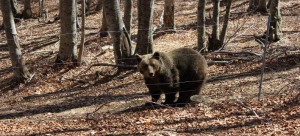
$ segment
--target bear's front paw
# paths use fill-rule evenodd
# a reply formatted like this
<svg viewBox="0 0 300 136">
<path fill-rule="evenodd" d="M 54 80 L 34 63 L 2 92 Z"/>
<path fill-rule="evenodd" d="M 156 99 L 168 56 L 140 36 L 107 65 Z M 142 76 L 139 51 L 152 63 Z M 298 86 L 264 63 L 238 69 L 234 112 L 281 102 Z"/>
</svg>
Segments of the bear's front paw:
<svg viewBox="0 0 300 136">
<path fill-rule="evenodd" d="M 172 106 L 172 107 L 176 106 L 176 103 L 174 102 L 165 102 L 161 104 L 168 106 Z"/>
</svg>

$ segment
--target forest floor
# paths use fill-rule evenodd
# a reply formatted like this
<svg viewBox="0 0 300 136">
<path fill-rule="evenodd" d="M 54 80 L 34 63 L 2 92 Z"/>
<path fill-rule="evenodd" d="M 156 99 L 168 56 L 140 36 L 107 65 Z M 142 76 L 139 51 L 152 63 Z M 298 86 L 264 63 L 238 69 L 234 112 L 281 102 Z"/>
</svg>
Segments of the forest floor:
<svg viewBox="0 0 300 136">
<path fill-rule="evenodd" d="M 27 66 L 34 75 L 29 83 L 17 85 L 12 80 L 13 69 L 11 64 L 4 31 L 0 30 L 0 135 L 121 135 L 269 135 L 300 135 L 300 23 L 300 5 L 298 0 L 283 0 L 281 4 L 283 37 L 279 42 L 273 43 L 268 47 L 266 66 L 262 89 L 263 97 L 259 101 L 257 96 L 261 65 L 261 56 L 246 53 L 234 54 L 210 53 L 204 55 L 208 60 L 227 59 L 234 60 L 230 63 L 224 64 L 209 64 L 209 78 L 201 94 L 204 98 L 202 102 L 182 107 L 144 107 L 144 103 L 150 100 L 147 90 L 141 75 L 134 68 L 116 74 L 117 68 L 108 66 L 91 66 L 98 63 L 114 63 L 113 51 L 111 49 L 111 38 L 100 38 L 99 31 L 101 26 L 102 12 L 91 12 L 86 19 L 86 47 L 84 57 L 87 64 L 75 68 L 71 63 L 59 68 L 53 67 L 59 46 L 60 25 L 58 20 L 52 23 L 40 22 L 36 19 L 21 20 L 16 25 L 20 42 Z M 234 1 L 229 24 L 226 51 L 262 53 L 262 45 L 255 40 L 254 36 L 262 35 L 266 29 L 267 16 L 258 14 L 249 14 L 247 10 L 248 4 L 246 0 Z M 167 51 L 181 47 L 195 48 L 197 40 L 196 18 L 197 2 L 193 0 L 176 0 L 175 15 L 176 33 L 166 33 L 159 31 L 154 33 L 154 49 L 158 51 Z M 159 20 L 163 7 L 163 0 L 156 0 L 155 5 L 153 22 L 155 27 L 160 28 Z M 58 0 L 46 2 L 50 20 L 58 13 Z M 132 33 L 132 41 L 135 46 L 137 30 L 137 17 L 136 6 L 134 6 Z M 207 8 L 207 34 L 211 29 L 211 17 L 211 3 Z M 38 4 L 34 3 L 32 12 L 37 13 Z"/>
</svg>

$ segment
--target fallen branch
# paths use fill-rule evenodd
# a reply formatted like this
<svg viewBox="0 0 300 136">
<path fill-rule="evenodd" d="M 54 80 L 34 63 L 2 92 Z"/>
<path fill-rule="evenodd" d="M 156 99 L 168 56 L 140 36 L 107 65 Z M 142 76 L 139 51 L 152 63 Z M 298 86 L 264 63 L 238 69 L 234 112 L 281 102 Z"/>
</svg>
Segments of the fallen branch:
<svg viewBox="0 0 300 136">
<path fill-rule="evenodd" d="M 212 54 L 217 53 L 230 54 L 247 54 L 256 56 L 261 57 L 262 55 L 258 53 L 251 52 L 245 51 L 236 52 L 232 51 L 218 51 L 214 52 L 211 52 Z"/>
<path fill-rule="evenodd" d="M 44 50 L 42 51 L 37 51 L 31 52 L 28 54 L 54 54 L 56 52 L 52 50 Z"/>
<path fill-rule="evenodd" d="M 60 79 L 60 83 L 61 82 L 65 80 L 74 81 L 80 83 L 91 83 L 88 81 L 79 79 L 71 78 L 63 77 Z"/>
<path fill-rule="evenodd" d="M 108 66 L 117 67 L 126 68 L 130 68 L 133 69 L 138 67 L 135 65 L 130 65 L 120 64 L 116 64 L 102 63 L 98 63 L 96 64 L 91 65 L 94 66 Z"/>
<path fill-rule="evenodd" d="M 217 58 L 213 58 L 209 60 L 207 60 L 208 65 L 221 64 L 230 64 L 236 61 L 250 61 L 254 59 L 252 58 L 245 58 L 239 57 L 241 58 L 233 58 L 227 59 Z"/>
<path fill-rule="evenodd" d="M 234 60 L 227 61 L 223 60 L 225 61 L 217 61 L 209 60 L 207 61 L 208 65 L 221 64 L 230 64 L 234 62 Z"/>
</svg>

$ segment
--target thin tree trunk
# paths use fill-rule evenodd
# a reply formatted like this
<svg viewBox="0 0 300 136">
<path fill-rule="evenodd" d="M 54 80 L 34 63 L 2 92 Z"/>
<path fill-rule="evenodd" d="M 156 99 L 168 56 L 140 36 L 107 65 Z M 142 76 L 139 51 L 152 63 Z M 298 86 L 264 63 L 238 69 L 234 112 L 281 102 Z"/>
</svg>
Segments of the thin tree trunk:
<svg viewBox="0 0 300 136">
<path fill-rule="evenodd" d="M 206 0 L 200 0 L 198 1 L 198 5 L 197 20 L 198 20 L 197 23 L 198 39 L 197 46 L 198 44 L 198 50 L 202 51 L 200 52 L 204 52 L 206 51 L 205 47 L 206 49 L 206 45 L 205 38 L 206 40 L 205 31 L 205 14 Z"/>
<path fill-rule="evenodd" d="M 12 11 L 14 17 L 20 17 L 21 15 L 20 14 L 20 10 L 18 8 L 17 4 L 17 0 L 10 0 Z"/>
<path fill-rule="evenodd" d="M 60 13 L 61 23 L 60 42 L 59 51 L 58 56 L 56 62 L 61 63 L 64 61 L 71 59 L 72 59 L 73 62 L 77 62 L 77 49 L 76 40 L 77 36 L 76 21 L 77 16 L 76 12 L 77 12 L 76 4 L 76 0 L 60 0 Z"/>
<path fill-rule="evenodd" d="M 273 0 L 271 1 L 270 10 L 271 19 L 270 26 L 271 24 L 270 32 L 270 36 L 269 34 L 270 40 L 271 41 L 276 42 L 280 40 L 282 36 L 282 32 L 281 25 L 282 19 L 281 17 L 279 0 Z"/>
<path fill-rule="evenodd" d="M 212 39 L 215 40 L 219 40 L 219 24 L 220 8 L 220 0 L 214 0 L 213 9 L 213 18 L 212 33 Z"/>
<path fill-rule="evenodd" d="M 267 14 L 268 13 L 266 4 L 266 0 L 259 0 L 259 4 L 257 10 L 259 12 L 263 14 Z"/>
<path fill-rule="evenodd" d="M 31 4 L 31 0 L 24 0 L 24 12 L 23 10 L 22 16 L 26 19 L 33 17 L 32 16 Z"/>
<path fill-rule="evenodd" d="M 44 5 L 45 1 L 43 0 L 39 0 L 39 17 L 43 17 Z"/>
<path fill-rule="evenodd" d="M 269 0 L 267 4 L 267 8 L 269 9 L 271 5 L 272 0 Z"/>
<path fill-rule="evenodd" d="M 211 38 L 209 40 L 209 44 L 208 49 L 209 51 L 213 51 L 218 50 L 221 46 L 220 39 L 219 24 L 220 8 L 220 0 L 213 0 L 213 18 L 212 31 Z"/>
<path fill-rule="evenodd" d="M 76 28 L 80 29 L 81 25 L 80 26 L 79 16 L 78 18 L 79 14 L 78 2 L 77 1 L 79 0 L 75 0 L 75 5 L 76 9 L 75 7 L 76 11 Z M 82 0 L 83 3 L 85 0 Z"/>
<path fill-rule="evenodd" d="M 87 8 L 85 8 L 88 13 L 91 9 L 92 4 L 92 0 L 85 0 L 86 6 L 85 7 Z"/>
<path fill-rule="evenodd" d="M 174 17 L 174 16 L 175 0 L 165 0 L 164 7 L 163 23 L 163 28 L 166 29 L 175 30 Z"/>
<path fill-rule="evenodd" d="M 103 8 L 103 0 L 97 0 L 96 9 L 96 11 L 101 11 Z"/>
<path fill-rule="evenodd" d="M 25 61 L 23 58 L 18 38 L 14 20 L 10 0 L 1 0 L 0 2 L 2 13 L 5 31 L 6 32 L 6 36 L 9 49 L 10 56 L 12 64 L 12 66 L 14 69 L 14 78 L 15 78 L 17 82 L 25 82 L 31 79 L 31 75 L 25 65 Z"/>
<path fill-rule="evenodd" d="M 125 37 L 129 35 L 128 34 L 126 31 L 122 18 L 121 19 L 119 0 L 105 0 L 104 3 L 104 12 L 106 19 L 107 25 L 113 40 L 114 51 L 114 55 L 116 64 L 120 64 L 125 61 L 121 60 L 130 56 L 131 56 L 131 45 L 129 37 Z"/>
<path fill-rule="evenodd" d="M 97 0 L 96 11 L 99 11 L 103 10 L 102 13 L 102 18 L 101 22 L 102 20 L 101 25 L 102 23 L 100 30 L 100 37 L 107 37 L 109 35 L 107 31 L 108 31 L 106 20 L 106 18 L 104 12 L 103 5 L 104 7 L 103 3 L 104 5 L 104 0 Z"/>
<path fill-rule="evenodd" d="M 258 6 L 259 0 L 249 0 L 249 4 L 248 11 L 252 11 L 256 10 L 257 6 Z"/>
<path fill-rule="evenodd" d="M 132 18 L 132 14 L 133 0 L 125 0 L 125 6 L 124 17 L 124 21 L 127 32 L 128 32 L 129 36 L 131 35 L 131 30 Z"/>
<path fill-rule="evenodd" d="M 100 31 L 100 37 L 106 37 L 110 34 L 106 31 L 108 31 L 107 21 L 106 20 L 105 10 L 103 7 L 102 23 Z"/>
<path fill-rule="evenodd" d="M 219 44 L 223 45 L 225 40 L 227 29 L 229 20 L 231 7 L 232 3 L 232 0 L 227 0 L 226 11 L 225 17 L 224 18 L 224 22 L 221 33 L 220 37 L 220 41 L 221 43 Z"/>
<path fill-rule="evenodd" d="M 81 65 L 82 61 L 82 58 L 84 50 L 85 36 L 85 7 L 86 7 L 84 3 L 82 1 L 81 5 L 82 7 L 81 11 L 82 9 L 82 14 L 81 18 L 82 16 L 82 20 L 81 33 L 82 31 L 81 36 L 81 41 L 79 49 L 78 60 L 79 65 Z"/>
<path fill-rule="evenodd" d="M 142 54 L 140 55 L 145 54 L 152 53 L 153 51 L 153 47 L 152 24 L 153 8 L 154 0 L 138 0 L 138 31 L 137 44 L 136 48 L 135 53 Z"/>
</svg>

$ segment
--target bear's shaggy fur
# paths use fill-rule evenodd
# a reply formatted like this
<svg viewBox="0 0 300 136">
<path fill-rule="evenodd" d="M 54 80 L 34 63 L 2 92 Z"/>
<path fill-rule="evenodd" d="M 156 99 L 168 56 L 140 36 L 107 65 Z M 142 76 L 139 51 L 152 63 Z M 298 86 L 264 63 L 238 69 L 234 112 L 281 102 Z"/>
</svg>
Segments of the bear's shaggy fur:
<svg viewBox="0 0 300 136">
<path fill-rule="evenodd" d="M 165 100 L 164 104 L 171 105 L 183 106 L 190 102 L 190 97 L 193 95 L 198 95 L 202 87 L 206 80 L 207 74 L 207 63 L 205 59 L 201 54 L 194 50 L 189 48 L 181 48 L 173 50 L 167 53 L 160 52 L 156 52 L 152 54 L 140 55 L 135 55 L 138 63 L 137 67 L 141 74 L 143 75 L 145 83 L 147 86 L 151 95 L 153 102 L 157 102 L 160 97 L 161 93 L 165 93 Z M 175 102 L 177 91 L 179 94 L 177 101 Z"/>
</svg>

